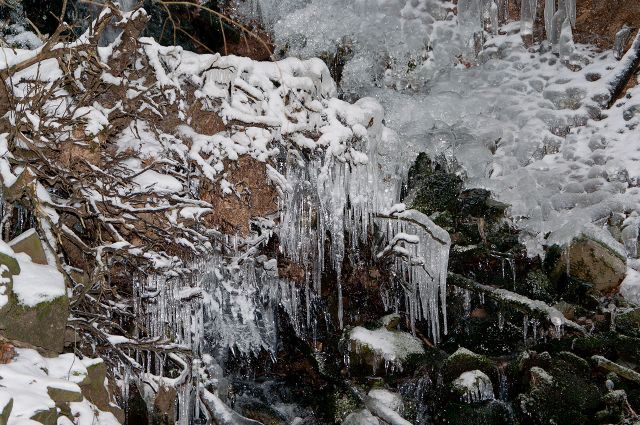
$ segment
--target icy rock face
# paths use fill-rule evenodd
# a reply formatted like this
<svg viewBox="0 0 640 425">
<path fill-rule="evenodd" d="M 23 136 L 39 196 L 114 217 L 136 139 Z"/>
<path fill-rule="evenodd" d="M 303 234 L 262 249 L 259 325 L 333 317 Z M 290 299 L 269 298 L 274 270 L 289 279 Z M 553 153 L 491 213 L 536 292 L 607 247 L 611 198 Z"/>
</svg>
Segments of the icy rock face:
<svg viewBox="0 0 640 425">
<path fill-rule="evenodd" d="M 599 99 L 606 90 L 607 69 L 617 63 L 612 53 L 601 54 L 572 41 L 571 28 L 575 21 L 575 0 L 547 1 L 545 7 L 545 24 L 553 49 L 533 45 L 533 55 L 523 43 L 519 28 L 530 29 L 536 2 L 521 2 L 523 14 L 521 24 L 505 24 L 501 35 L 476 36 L 493 18 L 493 5 L 488 2 L 468 0 L 459 2 L 459 16 L 455 16 L 447 3 L 428 1 L 340 1 L 276 2 L 255 0 L 262 12 L 269 15 L 277 45 L 290 48 L 285 54 L 307 57 L 334 54 L 340 45 L 349 49 L 339 88 L 347 96 L 376 96 L 386 111 L 385 124 L 400 135 L 384 148 L 390 153 L 383 167 L 391 175 L 402 175 L 419 151 L 433 156 L 441 155 L 460 164 L 468 186 L 488 188 L 511 207 L 510 212 L 531 255 L 539 254 L 547 244 L 546 237 L 572 229 L 565 242 L 580 234 L 582 225 L 591 223 L 604 228 L 609 215 L 617 213 L 627 215 L 636 208 L 640 193 L 632 184 L 640 175 L 633 135 L 640 122 L 640 115 L 628 113 L 638 102 L 640 89 L 636 88 L 597 121 L 590 120 L 601 111 Z M 504 0 L 496 3 L 500 15 L 504 17 Z"/>
<path fill-rule="evenodd" d="M 458 378 L 453 381 L 453 390 L 457 393 L 461 395 L 461 400 L 467 403 L 475 403 L 494 399 L 493 387 L 490 378 L 480 370 L 474 370 L 462 373 Z"/>
</svg>

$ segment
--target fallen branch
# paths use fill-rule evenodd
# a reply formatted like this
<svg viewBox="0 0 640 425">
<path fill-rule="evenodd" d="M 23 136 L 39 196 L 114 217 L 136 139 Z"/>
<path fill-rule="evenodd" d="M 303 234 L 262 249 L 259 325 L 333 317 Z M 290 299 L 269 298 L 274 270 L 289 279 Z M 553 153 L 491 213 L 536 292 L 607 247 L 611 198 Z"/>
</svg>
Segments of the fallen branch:
<svg viewBox="0 0 640 425">
<path fill-rule="evenodd" d="M 602 368 L 608 371 L 613 372 L 626 379 L 640 384 L 640 373 L 636 372 L 629 368 L 620 365 L 599 355 L 594 355 L 591 359 L 596 362 L 597 366 Z"/>
<path fill-rule="evenodd" d="M 640 29 L 638 32 L 631 47 L 624 56 L 623 56 L 618 65 L 612 72 L 611 76 L 606 84 L 606 88 L 608 93 L 602 100 L 603 105 L 607 108 L 611 108 L 625 88 L 637 69 L 640 65 Z"/>
<path fill-rule="evenodd" d="M 502 288 L 497 288 L 482 284 L 457 274 L 449 272 L 447 282 L 452 285 L 461 288 L 471 290 L 476 292 L 480 292 L 501 303 L 505 303 L 518 310 L 526 314 L 530 314 L 547 320 L 558 328 L 563 326 L 577 331 L 581 333 L 586 334 L 584 327 L 570 320 L 566 319 L 560 311 L 539 300 L 534 300 L 524 296 L 507 290 Z"/>
</svg>

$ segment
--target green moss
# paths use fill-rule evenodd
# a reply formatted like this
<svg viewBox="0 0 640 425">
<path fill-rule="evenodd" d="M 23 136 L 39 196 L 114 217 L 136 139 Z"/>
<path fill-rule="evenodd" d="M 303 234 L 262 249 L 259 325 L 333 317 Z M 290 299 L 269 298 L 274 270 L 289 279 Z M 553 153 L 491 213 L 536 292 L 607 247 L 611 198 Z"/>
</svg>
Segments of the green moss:
<svg viewBox="0 0 640 425">
<path fill-rule="evenodd" d="M 351 413 L 361 408 L 360 402 L 353 394 L 342 389 L 337 389 L 332 395 L 331 400 L 333 416 L 335 423 L 341 423 Z"/>
</svg>

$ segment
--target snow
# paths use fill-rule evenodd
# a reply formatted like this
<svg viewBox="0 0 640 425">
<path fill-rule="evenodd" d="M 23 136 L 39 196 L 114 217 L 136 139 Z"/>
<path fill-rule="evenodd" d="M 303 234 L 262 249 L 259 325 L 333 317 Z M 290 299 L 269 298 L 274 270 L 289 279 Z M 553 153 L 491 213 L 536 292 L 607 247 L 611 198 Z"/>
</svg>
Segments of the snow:
<svg viewBox="0 0 640 425">
<path fill-rule="evenodd" d="M 359 326 L 352 329 L 349 335 L 349 338 L 356 352 L 362 347 L 364 347 L 374 352 L 375 355 L 383 359 L 387 362 L 396 364 L 401 366 L 402 362 L 409 356 L 413 354 L 424 354 L 424 349 L 420 340 L 408 333 L 397 331 L 390 331 L 385 328 L 381 328 L 373 330 L 369 330 Z"/>
<path fill-rule="evenodd" d="M 575 21 L 575 0 L 561 2 L 558 10 L 553 9 L 556 2 L 546 1 L 545 20 L 550 42 L 526 47 L 521 37 L 532 30 L 536 1 L 522 1 L 521 22 L 504 24 L 499 34 L 480 34 L 483 25 L 494 19 L 492 1 L 468 0 L 458 2 L 459 16 L 454 16 L 451 3 L 384 0 L 376 2 L 335 0 L 286 1 L 251 0 L 255 8 L 244 13 L 260 12 L 275 34 L 276 44 L 292 56 L 309 57 L 334 54 L 346 47 L 351 53 L 345 60 L 340 89 L 346 99 L 372 96 L 385 108 L 385 125 L 398 134 L 385 142 L 382 169 L 402 179 L 415 156 L 420 152 L 443 158 L 464 177 L 466 186 L 490 189 L 499 200 L 512 206 L 509 211 L 531 256 L 539 254 L 570 225 L 578 235 L 581 227 L 592 225 L 607 231 L 607 218 L 620 213 L 626 217 L 640 209 L 640 194 L 635 183 L 640 177 L 640 149 L 635 141 L 640 115 L 636 113 L 640 91 L 637 86 L 610 109 L 603 109 L 609 86 L 631 58 L 617 61 L 613 54 L 572 42 L 571 28 Z"/>
<path fill-rule="evenodd" d="M 479 370 L 463 372 L 459 377 L 454 380 L 452 384 L 455 388 L 462 392 L 462 400 L 467 403 L 473 403 L 495 399 L 493 389 L 493 387 L 490 379 L 486 374 Z"/>
<path fill-rule="evenodd" d="M 11 363 L 0 365 L 0 376 L 2 383 L 0 390 L 0 400 L 13 399 L 13 407 L 7 424 L 14 425 L 26 423 L 36 412 L 55 408 L 55 404 L 48 394 L 48 388 L 57 388 L 73 392 L 79 393 L 80 389 L 77 384 L 85 378 L 87 373 L 84 361 L 71 354 L 64 354 L 57 357 L 49 358 L 43 357 L 34 350 L 16 348 L 16 356 Z M 119 423 L 111 413 L 100 411 L 84 398 L 81 402 L 71 403 L 73 412 L 78 414 L 75 424 L 93 424 L 96 420 L 103 425 L 115 425 Z"/>
<path fill-rule="evenodd" d="M 619 290 L 620 294 L 630 303 L 640 306 L 640 271 L 637 270 L 631 267 L 629 267 L 627 271 L 627 275 L 621 284 Z"/>
<path fill-rule="evenodd" d="M 51 301 L 66 295 L 64 277 L 56 268 L 52 266 L 33 263 L 28 255 L 23 253 L 19 253 L 15 255 L 20 267 L 20 274 L 13 277 L 13 291 L 17 298 L 19 303 L 28 307 L 34 307 L 39 304 Z"/>
<path fill-rule="evenodd" d="M 152 191 L 163 194 L 180 192 L 184 189 L 181 183 L 178 179 L 168 175 L 159 173 L 153 170 L 147 170 L 132 179 L 133 181 L 139 185 L 142 191 Z"/>
</svg>

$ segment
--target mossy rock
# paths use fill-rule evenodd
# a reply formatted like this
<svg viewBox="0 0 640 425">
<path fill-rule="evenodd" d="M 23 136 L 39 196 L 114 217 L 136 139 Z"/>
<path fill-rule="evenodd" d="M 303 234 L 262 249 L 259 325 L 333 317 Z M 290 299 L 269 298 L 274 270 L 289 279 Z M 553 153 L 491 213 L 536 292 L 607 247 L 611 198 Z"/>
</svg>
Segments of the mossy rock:
<svg viewBox="0 0 640 425">
<path fill-rule="evenodd" d="M 521 418 L 524 423 L 543 424 L 554 423 L 572 425 L 582 425 L 592 423 L 595 414 L 602 406 L 601 398 L 602 394 L 598 386 L 592 383 L 590 369 L 585 360 L 571 353 L 561 353 L 552 357 L 546 368 L 532 369 L 529 373 L 528 391 L 518 396 Z"/>
<path fill-rule="evenodd" d="M 499 381 L 499 375 L 497 367 L 494 362 L 487 357 L 475 353 L 465 348 L 460 348 L 447 358 L 442 366 L 443 380 L 448 385 L 463 373 L 474 370 L 479 370 L 488 376 L 492 381 L 494 388 L 494 393 L 499 392 L 496 386 Z"/>
<path fill-rule="evenodd" d="M 459 203 L 458 198 L 462 189 L 462 179 L 456 174 L 447 172 L 434 165 L 430 158 L 424 153 L 420 153 L 409 172 L 408 183 L 410 198 L 413 198 L 412 207 L 428 215 L 438 212 L 447 211 L 454 212 L 459 210 Z"/>
<path fill-rule="evenodd" d="M 575 338 L 572 342 L 572 351 L 586 358 L 595 355 L 601 355 L 610 359 L 620 359 L 635 363 L 640 363 L 640 338 L 631 337 L 614 332 L 603 333 L 585 336 Z"/>
<path fill-rule="evenodd" d="M 514 425 L 518 423 L 509 404 L 498 400 L 472 405 L 453 402 L 445 406 L 444 410 L 442 423 L 450 425 Z"/>
<path fill-rule="evenodd" d="M 0 425 L 7 425 L 13 406 L 13 400 L 11 397 L 1 410 L 0 415 Z"/>
<path fill-rule="evenodd" d="M 548 276 L 541 270 L 532 270 L 527 275 L 525 280 L 516 280 L 514 291 L 518 293 L 526 296 L 530 298 L 543 301 L 550 304 L 555 298 L 555 292 L 554 287 Z"/>
<path fill-rule="evenodd" d="M 56 403 L 62 403 L 79 402 L 83 400 L 83 396 L 80 390 L 76 391 L 73 391 L 65 389 L 52 387 L 47 387 L 47 392 L 50 398 Z"/>
<path fill-rule="evenodd" d="M 8 268 L 10 276 L 14 276 L 20 274 L 20 268 L 18 262 L 15 257 L 9 255 L 4 253 L 0 253 L 0 265 L 4 265 Z M 8 276 L 3 276 L 6 277 Z"/>
<path fill-rule="evenodd" d="M 17 253 L 24 253 L 28 255 L 34 263 L 45 265 L 48 265 L 48 263 L 41 239 L 35 229 L 29 229 L 8 243 L 11 248 Z"/>
<path fill-rule="evenodd" d="M 330 399 L 331 405 L 331 409 L 335 423 L 341 423 L 352 413 L 362 407 L 360 400 L 356 398 L 354 394 L 341 388 L 335 390 Z"/>
<path fill-rule="evenodd" d="M 31 419 L 44 425 L 57 425 L 58 413 L 56 408 L 52 408 L 50 409 L 36 412 L 30 419 Z"/>
<path fill-rule="evenodd" d="M 615 321 L 616 330 L 621 333 L 633 337 L 640 337 L 640 307 L 626 312 L 621 313 L 616 316 Z"/>
<path fill-rule="evenodd" d="M 5 337 L 15 340 L 21 341 L 54 353 L 62 353 L 64 346 L 64 334 L 69 314 L 69 300 L 65 295 L 46 302 L 30 307 L 20 304 L 14 294 L 10 294 L 9 302 L 0 313 L 0 326 Z"/>
<path fill-rule="evenodd" d="M 79 385 L 83 396 L 101 410 L 111 412 L 117 418 L 120 423 L 124 423 L 125 418 L 124 413 L 121 409 L 111 404 L 108 388 L 105 387 L 105 380 L 107 376 L 107 370 L 106 365 L 102 360 L 86 366 L 87 374 L 83 380 Z"/>
</svg>

